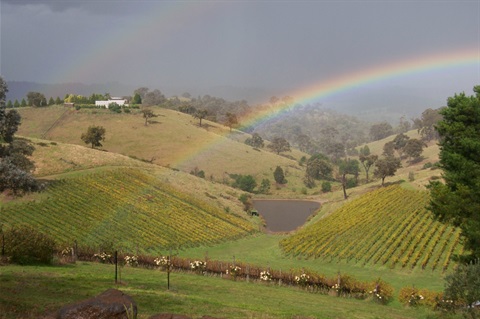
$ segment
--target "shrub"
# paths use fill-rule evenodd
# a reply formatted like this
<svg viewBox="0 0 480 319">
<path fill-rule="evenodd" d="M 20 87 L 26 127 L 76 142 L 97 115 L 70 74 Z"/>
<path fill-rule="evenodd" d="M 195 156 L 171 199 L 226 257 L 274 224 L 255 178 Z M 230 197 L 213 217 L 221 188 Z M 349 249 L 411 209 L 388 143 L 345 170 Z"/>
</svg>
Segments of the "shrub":
<svg viewBox="0 0 480 319">
<path fill-rule="evenodd" d="M 426 162 L 423 166 L 423 169 L 427 169 L 432 167 L 434 165 L 430 162 Z"/>
<path fill-rule="evenodd" d="M 332 188 L 331 183 L 327 181 L 324 181 L 321 186 L 322 193 L 323 192 L 330 192 Z"/>
<path fill-rule="evenodd" d="M 411 182 L 415 180 L 415 175 L 413 171 L 410 171 L 408 177 L 409 181 Z"/>
<path fill-rule="evenodd" d="M 355 178 L 348 178 L 346 182 L 346 187 L 347 189 L 356 187 L 358 183 L 357 184 L 357 179 Z"/>
<path fill-rule="evenodd" d="M 443 294 L 439 292 L 432 291 L 425 289 L 418 289 L 414 287 L 403 287 L 399 293 L 399 301 L 405 305 L 410 307 L 421 306 L 426 306 L 432 309 L 436 308 L 439 302 L 439 301 L 443 299 Z"/>
<path fill-rule="evenodd" d="M 387 283 L 380 279 L 379 278 L 376 282 L 372 283 L 369 292 L 371 295 L 374 301 L 375 301 L 382 304 L 386 304 L 391 301 L 393 300 L 394 291 L 392 287 Z"/>
<path fill-rule="evenodd" d="M 287 182 L 285 178 L 285 175 L 283 169 L 279 166 L 277 166 L 273 174 L 274 176 L 274 178 L 277 184 L 284 184 Z"/>
<path fill-rule="evenodd" d="M 40 232 L 31 226 L 24 225 L 22 226 L 13 227 L 5 232 L 5 254 L 11 262 L 24 265 L 31 264 L 51 264 L 56 245 L 54 240 L 46 234 Z"/>
<path fill-rule="evenodd" d="M 476 306 L 476 305 L 480 299 L 480 261 L 476 263 L 470 264 L 461 264 L 457 266 L 453 273 L 446 277 L 446 282 L 443 301 L 445 304 L 449 303 L 453 305 L 453 308 L 466 312 L 465 317 L 475 318 L 479 311 Z M 450 310 L 449 307 L 444 307 L 442 308 Z"/>
</svg>

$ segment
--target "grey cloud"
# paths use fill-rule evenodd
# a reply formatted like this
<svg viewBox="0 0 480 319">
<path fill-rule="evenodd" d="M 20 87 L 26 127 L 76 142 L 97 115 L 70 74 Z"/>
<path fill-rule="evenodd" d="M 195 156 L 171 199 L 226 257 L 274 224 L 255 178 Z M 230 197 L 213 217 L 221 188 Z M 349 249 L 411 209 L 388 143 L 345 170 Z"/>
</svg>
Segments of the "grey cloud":
<svg viewBox="0 0 480 319">
<path fill-rule="evenodd" d="M 108 15 L 124 15 L 134 13 L 139 6 L 137 5 L 141 2 L 145 4 L 153 1 L 128 1 L 106 0 L 97 1 L 89 0 L 85 1 L 73 0 L 2 0 L 2 2 L 12 5 L 18 6 L 35 5 L 43 5 L 48 7 L 53 12 L 63 12 L 70 9 L 79 9 L 91 14 Z"/>
</svg>

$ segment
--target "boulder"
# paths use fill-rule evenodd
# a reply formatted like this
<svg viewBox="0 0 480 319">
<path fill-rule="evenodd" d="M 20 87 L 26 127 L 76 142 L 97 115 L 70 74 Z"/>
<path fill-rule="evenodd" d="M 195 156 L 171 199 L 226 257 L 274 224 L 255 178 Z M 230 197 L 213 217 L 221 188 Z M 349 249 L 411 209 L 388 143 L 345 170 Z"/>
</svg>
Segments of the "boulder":
<svg viewBox="0 0 480 319">
<path fill-rule="evenodd" d="M 133 298 L 116 289 L 109 289 L 95 297 L 91 298 L 69 305 L 64 306 L 56 313 L 55 318 L 60 319 L 128 319 L 126 307 L 130 312 L 133 308 L 134 318 L 136 318 L 137 312 L 137 306 Z"/>
</svg>

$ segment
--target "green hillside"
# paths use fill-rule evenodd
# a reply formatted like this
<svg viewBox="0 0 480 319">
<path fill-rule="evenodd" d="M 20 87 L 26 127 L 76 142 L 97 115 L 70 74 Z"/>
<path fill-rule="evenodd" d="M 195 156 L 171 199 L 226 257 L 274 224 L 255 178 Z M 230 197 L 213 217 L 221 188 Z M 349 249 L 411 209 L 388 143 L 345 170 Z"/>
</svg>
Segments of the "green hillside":
<svg viewBox="0 0 480 319">
<path fill-rule="evenodd" d="M 398 267 L 413 269 L 419 267 L 432 270 L 441 269 L 446 270 L 451 262 L 452 253 L 462 253 L 462 246 L 460 242 L 460 230 L 433 220 L 431 213 L 425 209 L 428 202 L 428 193 L 424 191 L 417 191 L 407 190 L 399 186 L 391 186 L 372 191 L 354 200 L 348 202 L 332 214 L 305 227 L 294 234 L 281 241 L 280 245 L 287 254 L 309 258 L 319 258 L 335 261 L 345 261 L 351 263 L 363 265 L 384 265 L 391 268 Z"/>
<path fill-rule="evenodd" d="M 177 190 L 145 171 L 123 168 L 82 175 L 53 182 L 42 196 L 35 200 L 21 203 L 10 203 L 1 209 L 0 223 L 7 227 L 13 225 L 27 223 L 43 232 L 51 234 L 60 245 L 72 245 L 75 240 L 80 246 L 97 247 L 110 243 L 126 251 L 155 252 L 172 247 L 185 247 L 202 244 L 210 244 L 226 240 L 231 240 L 255 232 L 258 227 L 244 217 L 231 212 L 229 207 L 213 206 Z"/>
</svg>

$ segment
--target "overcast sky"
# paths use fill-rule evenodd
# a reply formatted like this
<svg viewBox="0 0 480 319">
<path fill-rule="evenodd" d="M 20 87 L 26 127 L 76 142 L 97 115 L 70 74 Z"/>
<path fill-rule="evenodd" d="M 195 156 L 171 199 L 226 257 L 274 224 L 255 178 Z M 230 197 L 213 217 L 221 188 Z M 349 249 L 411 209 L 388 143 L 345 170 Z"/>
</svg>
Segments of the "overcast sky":
<svg viewBox="0 0 480 319">
<path fill-rule="evenodd" d="M 0 73 L 6 81 L 34 81 L 44 83 L 80 82 L 89 84 L 116 81 L 130 85 L 154 88 L 206 88 L 219 85 L 276 89 L 294 92 L 304 87 L 346 74 L 425 56 L 459 52 L 467 50 L 478 50 L 479 61 L 472 64 L 404 76 L 394 77 L 370 85 L 385 85 L 444 90 L 447 96 L 465 89 L 470 95 L 473 85 L 480 83 L 480 1 L 436 1 L 432 0 L 416 1 L 292 1 L 228 1 L 88 0 L 1 0 L 1 58 Z"/>
</svg>

